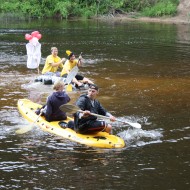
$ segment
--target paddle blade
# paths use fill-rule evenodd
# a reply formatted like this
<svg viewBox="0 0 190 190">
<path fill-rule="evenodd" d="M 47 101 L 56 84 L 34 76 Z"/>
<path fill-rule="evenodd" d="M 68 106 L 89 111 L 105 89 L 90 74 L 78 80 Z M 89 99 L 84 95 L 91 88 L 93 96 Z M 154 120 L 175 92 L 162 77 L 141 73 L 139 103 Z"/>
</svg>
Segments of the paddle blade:
<svg viewBox="0 0 190 190">
<path fill-rule="evenodd" d="M 43 113 L 43 109 L 41 109 L 41 112 L 33 123 L 28 125 L 28 126 L 23 127 L 17 130 L 16 133 L 17 134 L 22 134 L 26 133 L 31 130 L 32 130 L 38 120 L 42 114 Z"/>
<path fill-rule="evenodd" d="M 21 127 L 20 129 L 16 130 L 16 132 L 14 133 L 18 134 L 22 134 L 27 133 L 27 132 L 32 130 L 33 129 L 33 125 L 29 125 L 27 126 Z"/>
<path fill-rule="evenodd" d="M 66 83 L 69 84 L 72 82 L 73 78 L 77 75 L 78 71 L 79 70 L 77 66 L 75 66 L 69 73 L 66 79 Z"/>
<path fill-rule="evenodd" d="M 135 128 L 140 129 L 141 127 L 142 126 L 138 123 L 132 123 L 128 122 L 128 124 Z"/>
<path fill-rule="evenodd" d="M 138 123 L 134 123 L 122 120 L 118 119 L 115 120 L 122 123 L 125 123 L 135 128 L 140 129 L 141 127 L 142 126 Z"/>
<path fill-rule="evenodd" d="M 80 110 L 77 106 L 70 104 L 65 104 L 63 106 L 62 104 L 59 108 L 61 111 L 65 112 L 74 113 Z"/>
</svg>

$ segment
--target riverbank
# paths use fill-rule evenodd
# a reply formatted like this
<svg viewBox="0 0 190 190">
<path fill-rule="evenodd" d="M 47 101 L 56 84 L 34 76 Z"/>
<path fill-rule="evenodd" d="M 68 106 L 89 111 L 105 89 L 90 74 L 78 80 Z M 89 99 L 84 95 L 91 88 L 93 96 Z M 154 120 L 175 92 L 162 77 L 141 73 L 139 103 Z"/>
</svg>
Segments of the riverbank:
<svg viewBox="0 0 190 190">
<path fill-rule="evenodd" d="M 122 22 L 129 21 L 134 21 L 151 22 L 169 23 L 172 24 L 190 24 L 190 1 L 188 0 L 180 0 L 179 4 L 177 8 L 177 15 L 173 17 L 172 16 L 158 17 L 157 18 L 143 17 L 138 13 L 134 13 L 120 14 L 110 15 L 106 17 L 104 16 L 100 17 L 100 19 L 106 19 L 107 21 L 110 20 Z"/>
<path fill-rule="evenodd" d="M 113 21 L 120 22 L 136 21 L 145 22 L 165 23 L 176 24 L 190 24 L 190 16 L 178 15 L 180 16 L 170 17 L 158 17 L 154 18 L 148 17 L 142 17 L 132 13 L 130 14 L 119 14 L 115 15 L 103 16 L 98 17 L 99 20 Z"/>
</svg>

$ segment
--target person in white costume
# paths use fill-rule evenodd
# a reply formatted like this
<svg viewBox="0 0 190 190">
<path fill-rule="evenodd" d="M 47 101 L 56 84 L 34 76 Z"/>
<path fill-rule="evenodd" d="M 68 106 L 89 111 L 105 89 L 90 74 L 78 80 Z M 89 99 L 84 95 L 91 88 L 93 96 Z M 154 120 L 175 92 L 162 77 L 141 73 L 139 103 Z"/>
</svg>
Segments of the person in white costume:
<svg viewBox="0 0 190 190">
<path fill-rule="evenodd" d="M 40 71 L 39 70 L 39 66 L 41 59 L 41 45 L 38 40 L 42 37 L 40 33 L 37 31 L 35 31 L 30 34 L 32 35 L 27 34 L 25 35 L 25 39 L 30 41 L 26 44 L 27 56 L 28 56 L 27 61 L 27 68 L 32 69 L 36 69 L 37 67 L 38 75 Z"/>
</svg>

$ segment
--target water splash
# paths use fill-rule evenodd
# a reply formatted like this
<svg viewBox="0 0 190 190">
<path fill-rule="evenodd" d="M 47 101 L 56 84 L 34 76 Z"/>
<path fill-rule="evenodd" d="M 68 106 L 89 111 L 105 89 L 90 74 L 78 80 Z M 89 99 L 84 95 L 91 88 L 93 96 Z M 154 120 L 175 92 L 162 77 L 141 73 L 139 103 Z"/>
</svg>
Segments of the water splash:
<svg viewBox="0 0 190 190">
<path fill-rule="evenodd" d="M 151 131 L 140 129 L 127 129 L 129 130 L 125 130 L 117 134 L 123 138 L 127 145 L 129 147 L 144 146 L 148 144 L 157 143 L 161 143 L 162 141 L 160 140 L 163 136 L 161 131 L 157 130 L 149 130 Z"/>
<path fill-rule="evenodd" d="M 149 121 L 149 116 L 145 116 L 141 117 L 137 116 L 128 116 L 126 117 L 121 117 L 120 119 L 122 120 L 131 122 L 138 123 L 142 125 L 142 128 L 140 129 L 135 129 L 128 125 L 121 125 L 121 123 L 117 123 L 115 127 L 118 129 L 120 129 L 120 131 L 117 135 L 124 139 L 125 143 L 126 141 L 127 147 L 129 147 L 144 146 L 148 144 L 157 143 L 163 142 L 160 139 L 163 137 L 161 129 L 152 130 L 148 130 L 144 128 L 147 126 L 153 125 L 151 124 L 153 123 Z M 126 128 L 127 126 L 127 130 Z"/>
</svg>

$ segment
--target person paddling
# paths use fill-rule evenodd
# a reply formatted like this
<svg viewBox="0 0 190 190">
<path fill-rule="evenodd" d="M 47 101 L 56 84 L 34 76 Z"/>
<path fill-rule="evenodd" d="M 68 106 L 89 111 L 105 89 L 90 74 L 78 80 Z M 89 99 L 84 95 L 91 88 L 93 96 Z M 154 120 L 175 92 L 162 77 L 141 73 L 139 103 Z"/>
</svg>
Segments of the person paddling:
<svg viewBox="0 0 190 190">
<path fill-rule="evenodd" d="M 60 72 L 56 71 L 60 68 L 61 70 L 63 67 L 63 63 L 67 60 L 64 58 L 61 59 L 58 55 L 58 49 L 56 47 L 52 47 L 51 50 L 51 55 L 49 55 L 46 59 L 46 61 L 44 67 L 42 71 L 42 74 L 54 76 L 52 75 L 56 74 L 56 76 L 60 76 Z"/>
<path fill-rule="evenodd" d="M 110 121 L 116 121 L 116 118 L 106 110 L 105 109 L 97 99 L 96 99 L 99 92 L 99 89 L 97 85 L 93 84 L 92 83 L 89 87 L 87 94 L 84 94 L 79 97 L 76 103 L 76 104 L 80 109 L 84 111 L 83 113 L 79 112 L 75 113 L 74 116 L 75 129 L 80 133 L 84 134 L 87 133 L 92 133 L 102 131 L 104 131 L 110 134 L 112 129 L 112 126 L 104 121 L 97 119 L 97 117 L 95 116 L 93 116 L 89 113 L 93 113 L 109 117 Z"/>
<path fill-rule="evenodd" d="M 65 77 L 66 78 L 70 71 L 76 66 L 81 67 L 82 65 L 82 57 L 80 54 L 79 59 L 76 59 L 74 53 L 68 50 L 66 52 L 68 56 L 68 60 L 65 63 L 61 72 L 61 77 Z M 76 84 L 78 88 L 79 87 L 83 86 L 83 83 L 92 84 L 94 83 L 89 79 L 85 77 L 84 77 L 81 75 L 77 74 L 73 79 L 72 82 Z"/>
</svg>

